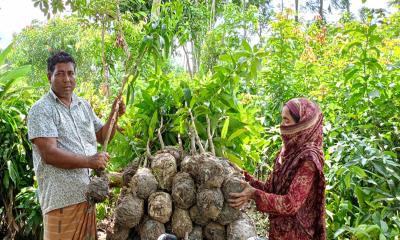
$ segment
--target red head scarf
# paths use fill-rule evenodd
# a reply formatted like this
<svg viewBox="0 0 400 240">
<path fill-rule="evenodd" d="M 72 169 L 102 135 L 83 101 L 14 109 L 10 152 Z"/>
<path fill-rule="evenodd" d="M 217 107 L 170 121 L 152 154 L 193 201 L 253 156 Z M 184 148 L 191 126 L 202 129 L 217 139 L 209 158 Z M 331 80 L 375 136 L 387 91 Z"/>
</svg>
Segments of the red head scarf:
<svg viewBox="0 0 400 240">
<path fill-rule="evenodd" d="M 289 126 L 281 125 L 280 129 L 283 142 L 283 146 L 277 159 L 276 158 L 275 166 L 270 183 L 268 187 L 270 192 L 283 195 L 289 191 L 290 185 L 297 171 L 307 159 L 313 161 L 318 172 L 315 185 L 317 189 L 314 193 L 313 199 L 317 199 L 315 205 L 308 208 L 315 212 L 314 216 L 318 216 L 315 220 L 315 225 L 306 231 L 312 232 L 316 239 L 326 239 L 325 217 L 325 180 L 323 172 L 324 156 L 323 157 L 322 143 L 323 135 L 322 130 L 323 116 L 318 106 L 309 100 L 304 98 L 297 98 L 289 101 L 285 104 L 289 109 L 294 118 L 298 119 L 297 123 Z M 308 220 L 309 212 L 299 212 L 296 217 L 301 225 Z M 279 157 L 282 161 L 282 165 L 278 162 Z"/>
</svg>

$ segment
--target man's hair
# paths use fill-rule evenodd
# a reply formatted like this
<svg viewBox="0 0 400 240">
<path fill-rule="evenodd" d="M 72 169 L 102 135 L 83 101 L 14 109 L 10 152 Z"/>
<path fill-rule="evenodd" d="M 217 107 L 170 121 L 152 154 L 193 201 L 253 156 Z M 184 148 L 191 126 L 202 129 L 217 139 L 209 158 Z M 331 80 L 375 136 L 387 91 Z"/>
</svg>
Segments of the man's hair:
<svg viewBox="0 0 400 240">
<path fill-rule="evenodd" d="M 62 51 L 60 51 L 55 53 L 47 59 L 47 71 L 51 73 L 54 71 L 56 64 L 61 63 L 69 63 L 69 62 L 73 63 L 74 67 L 74 69 L 76 68 L 76 64 L 74 59 L 71 55 L 66 52 Z"/>
</svg>

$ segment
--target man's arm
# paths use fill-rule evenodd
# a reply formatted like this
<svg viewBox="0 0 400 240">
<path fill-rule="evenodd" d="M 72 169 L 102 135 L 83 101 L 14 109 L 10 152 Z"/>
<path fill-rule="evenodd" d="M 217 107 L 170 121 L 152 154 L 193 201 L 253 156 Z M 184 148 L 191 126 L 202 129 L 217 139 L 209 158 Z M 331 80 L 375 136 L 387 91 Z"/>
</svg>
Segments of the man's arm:
<svg viewBox="0 0 400 240">
<path fill-rule="evenodd" d="M 38 137 L 40 138 L 31 139 L 38 149 L 42 159 L 46 164 L 49 164 L 59 168 L 68 169 L 84 168 L 101 169 L 105 169 L 109 156 L 107 153 L 103 152 L 90 156 L 79 155 L 61 149 L 57 147 L 57 138 L 49 137 Z"/>
</svg>

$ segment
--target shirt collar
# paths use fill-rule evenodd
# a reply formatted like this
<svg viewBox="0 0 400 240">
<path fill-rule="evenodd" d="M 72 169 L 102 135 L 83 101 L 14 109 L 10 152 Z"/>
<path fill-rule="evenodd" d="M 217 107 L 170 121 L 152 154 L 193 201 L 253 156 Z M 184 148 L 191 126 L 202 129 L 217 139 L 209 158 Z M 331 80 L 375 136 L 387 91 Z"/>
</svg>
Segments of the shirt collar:
<svg viewBox="0 0 400 240">
<path fill-rule="evenodd" d="M 70 107 L 71 108 L 77 104 L 80 104 L 81 100 L 75 95 L 77 94 L 72 93 L 72 101 Z M 51 97 L 55 100 L 60 102 L 60 103 L 64 104 L 54 92 L 51 88 L 50 89 L 49 93 Z"/>
</svg>

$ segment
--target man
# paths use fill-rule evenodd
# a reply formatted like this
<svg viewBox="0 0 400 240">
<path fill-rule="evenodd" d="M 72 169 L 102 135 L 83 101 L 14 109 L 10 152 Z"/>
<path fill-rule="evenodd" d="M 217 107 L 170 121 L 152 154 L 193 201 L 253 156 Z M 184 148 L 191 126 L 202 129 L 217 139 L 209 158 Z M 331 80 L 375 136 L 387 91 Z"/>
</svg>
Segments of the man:
<svg viewBox="0 0 400 240">
<path fill-rule="evenodd" d="M 34 104 L 28 115 L 28 135 L 33 144 L 33 153 L 34 169 L 38 182 L 39 198 L 43 214 L 44 228 L 44 239 L 96 239 L 96 223 L 95 208 L 91 208 L 85 198 L 85 193 L 90 180 L 90 169 L 105 169 L 109 158 L 108 153 L 104 152 L 97 153 L 97 143 L 104 144 L 107 130 L 112 126 L 112 137 L 115 131 L 115 125 L 111 126 L 111 115 L 105 125 L 96 115 L 88 102 L 73 93 L 76 84 L 75 79 L 76 64 L 73 58 L 66 52 L 59 52 L 48 58 L 48 77 L 51 87 L 50 91 Z M 118 110 L 119 116 L 125 113 L 125 106 L 122 101 Z M 112 108 L 115 109 L 116 99 Z"/>
</svg>

